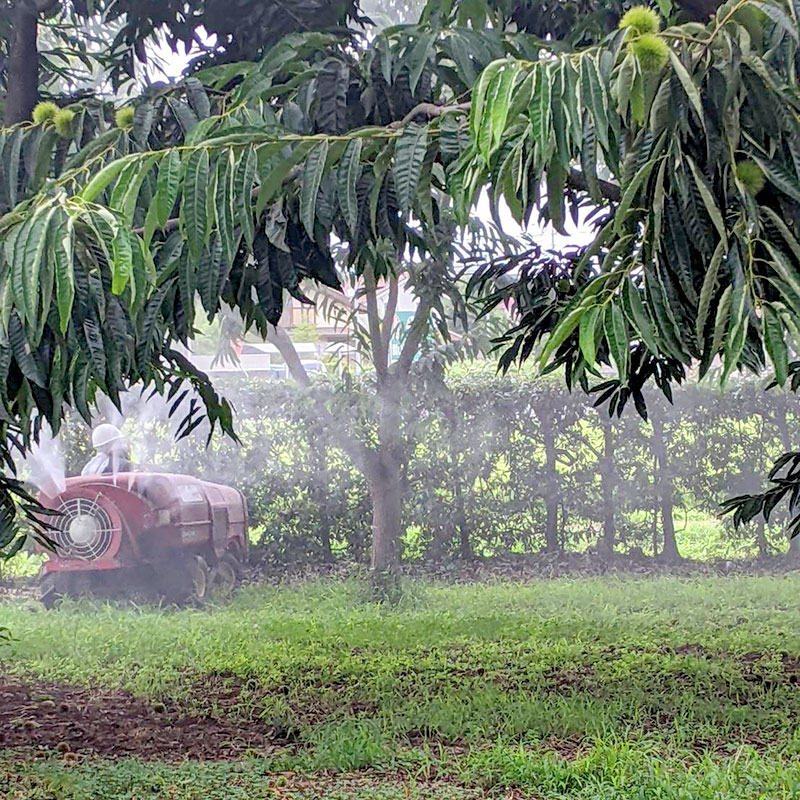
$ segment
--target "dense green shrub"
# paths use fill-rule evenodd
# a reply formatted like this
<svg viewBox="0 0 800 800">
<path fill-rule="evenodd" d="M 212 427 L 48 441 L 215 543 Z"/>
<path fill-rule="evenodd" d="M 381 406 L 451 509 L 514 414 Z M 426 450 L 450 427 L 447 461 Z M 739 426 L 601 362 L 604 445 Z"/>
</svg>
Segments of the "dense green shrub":
<svg viewBox="0 0 800 800">
<path fill-rule="evenodd" d="M 665 538 L 660 496 L 670 486 L 671 512 L 682 554 L 698 558 L 743 556 L 787 549 L 779 517 L 768 527 L 754 523 L 738 532 L 717 517 L 720 502 L 729 495 L 757 489 L 772 459 L 796 440 L 800 418 L 797 398 L 743 379 L 726 393 L 693 385 L 679 390 L 672 407 L 655 396 L 649 399 L 650 415 L 660 426 L 666 460 L 660 465 L 655 457 L 654 427 L 630 410 L 613 421 L 594 410 L 584 395 L 566 393 L 558 380 L 536 378 L 524 371 L 500 378 L 489 363 L 474 363 L 452 367 L 446 381 L 421 378 L 404 413 L 405 506 L 404 557 L 436 560 L 459 555 L 488 556 L 536 552 L 545 548 L 581 551 L 612 544 L 617 551 L 663 552 Z M 216 436 L 207 448 L 202 434 L 175 443 L 164 407 L 158 399 L 132 404 L 125 426 L 140 468 L 188 473 L 237 486 L 247 495 L 259 556 L 277 563 L 315 563 L 343 556 L 362 562 L 369 556 L 370 506 L 367 483 L 341 447 L 342 435 L 369 442 L 373 434 L 365 408 L 371 398 L 358 385 L 322 380 L 306 391 L 285 382 L 239 377 L 220 386 L 236 407 L 240 446 Z M 68 468 L 76 472 L 87 456 L 86 429 L 74 422 L 65 430 Z M 324 402 L 342 424 L 335 432 L 321 422 L 315 407 Z"/>
</svg>

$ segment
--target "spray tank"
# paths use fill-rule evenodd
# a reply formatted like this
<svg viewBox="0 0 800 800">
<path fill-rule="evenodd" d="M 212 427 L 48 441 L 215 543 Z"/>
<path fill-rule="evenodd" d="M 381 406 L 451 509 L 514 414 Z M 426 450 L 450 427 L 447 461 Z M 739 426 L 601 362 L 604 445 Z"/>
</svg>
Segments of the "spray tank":
<svg viewBox="0 0 800 800">
<path fill-rule="evenodd" d="M 93 443 L 97 453 L 78 476 L 51 482 L 47 490 L 42 486 L 39 501 L 54 513 L 47 517 L 56 551 L 41 548 L 48 556 L 41 575 L 41 600 L 51 606 L 61 595 L 78 596 L 87 592 L 118 593 L 127 587 L 154 586 L 161 595 L 176 602 L 202 601 L 211 589 L 224 594 L 231 592 L 239 580 L 249 549 L 247 509 L 244 497 L 235 489 L 184 475 L 132 471 L 121 433 L 117 427 L 106 422 L 94 428 Z"/>
</svg>

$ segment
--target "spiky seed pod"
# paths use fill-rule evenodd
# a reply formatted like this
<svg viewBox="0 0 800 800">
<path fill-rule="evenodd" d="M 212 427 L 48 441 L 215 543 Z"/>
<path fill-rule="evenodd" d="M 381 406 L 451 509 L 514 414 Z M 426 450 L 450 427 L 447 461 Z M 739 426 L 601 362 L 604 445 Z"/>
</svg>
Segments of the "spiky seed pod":
<svg viewBox="0 0 800 800">
<path fill-rule="evenodd" d="M 665 65 L 669 58 L 669 48 L 667 44 L 658 34 L 646 33 L 629 42 L 628 46 L 629 50 L 637 60 L 643 73 L 659 72 Z"/>
<path fill-rule="evenodd" d="M 756 196 L 764 187 L 766 182 L 766 178 L 760 166 L 753 159 L 747 159 L 737 163 L 735 169 L 737 177 L 739 181 L 751 195 Z"/>
<path fill-rule="evenodd" d="M 53 120 L 59 110 L 58 106 L 54 102 L 48 101 L 42 101 L 35 106 L 32 113 L 33 122 L 38 125 Z"/>
<path fill-rule="evenodd" d="M 117 110 L 115 116 L 115 122 L 117 127 L 124 130 L 129 129 L 133 126 L 135 111 L 132 106 L 126 106 Z"/>
<path fill-rule="evenodd" d="M 72 124 L 75 116 L 75 112 L 69 109 L 61 109 L 56 114 L 53 119 L 56 130 L 59 135 L 64 138 L 68 138 L 72 136 Z"/>
<path fill-rule="evenodd" d="M 660 29 L 661 21 L 659 15 L 652 9 L 646 6 L 635 6 L 624 14 L 619 23 L 618 28 L 624 30 L 630 30 L 633 34 L 638 35 L 649 33 L 657 33 Z"/>
</svg>

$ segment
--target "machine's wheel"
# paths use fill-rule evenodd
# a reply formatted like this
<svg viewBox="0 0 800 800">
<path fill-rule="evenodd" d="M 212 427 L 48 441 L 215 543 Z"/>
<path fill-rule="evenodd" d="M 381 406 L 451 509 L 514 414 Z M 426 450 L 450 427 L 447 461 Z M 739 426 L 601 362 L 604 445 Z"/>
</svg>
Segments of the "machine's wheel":
<svg viewBox="0 0 800 800">
<path fill-rule="evenodd" d="M 179 558 L 167 558 L 156 568 L 156 572 L 163 596 L 167 601 L 181 605 L 195 603 L 202 603 L 207 596 L 209 583 L 209 567 L 203 556 L 192 554 Z"/>
<path fill-rule="evenodd" d="M 63 590 L 60 584 L 59 575 L 50 573 L 43 576 L 39 583 L 39 599 L 46 609 L 50 609 L 55 607 L 61 599 L 63 595 Z"/>
<path fill-rule="evenodd" d="M 233 593 L 238 583 L 240 574 L 240 567 L 235 557 L 229 553 L 224 553 L 219 559 L 217 563 L 212 569 L 210 575 L 209 590 L 209 594 L 224 598 L 230 597 Z"/>
<path fill-rule="evenodd" d="M 77 572 L 65 576 L 67 580 L 65 588 L 67 594 L 72 598 L 77 599 L 91 595 L 93 587 L 93 576 L 87 572 Z"/>
<path fill-rule="evenodd" d="M 203 557 L 199 555 L 195 555 L 189 559 L 187 566 L 188 586 L 189 593 L 186 599 L 191 602 L 202 603 L 206 598 L 209 592 L 210 576 L 210 571 L 207 563 Z"/>
</svg>

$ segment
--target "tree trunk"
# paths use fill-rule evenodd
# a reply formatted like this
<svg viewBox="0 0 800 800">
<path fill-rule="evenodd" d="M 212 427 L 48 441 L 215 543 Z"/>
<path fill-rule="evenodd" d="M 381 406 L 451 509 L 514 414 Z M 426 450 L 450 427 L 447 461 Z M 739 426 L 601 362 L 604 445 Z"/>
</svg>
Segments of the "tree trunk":
<svg viewBox="0 0 800 800">
<path fill-rule="evenodd" d="M 372 524 L 373 528 L 373 539 L 371 569 L 375 572 L 381 573 L 394 570 L 397 566 L 398 558 L 397 546 L 400 532 L 401 508 L 401 490 L 399 469 L 394 470 L 381 463 L 370 478 L 370 493 L 373 504 Z"/>
<path fill-rule="evenodd" d="M 466 517 L 466 513 L 463 494 L 459 478 L 456 476 L 454 489 L 455 499 L 455 514 L 454 523 L 459 536 L 459 557 L 463 560 L 471 560 L 474 556 L 471 545 Z"/>
<path fill-rule="evenodd" d="M 765 557 L 769 555 L 769 550 L 766 535 L 766 525 L 763 516 L 761 516 L 757 519 L 756 526 L 756 540 L 759 557 Z"/>
<path fill-rule="evenodd" d="M 600 465 L 603 505 L 603 549 L 610 554 L 614 552 L 616 541 L 615 516 L 615 503 L 614 499 L 615 485 L 614 454 L 614 436 L 610 420 L 604 419 L 602 423 L 604 435 L 604 450 Z"/>
<path fill-rule="evenodd" d="M 377 452 L 371 455 L 367 463 L 367 475 L 373 507 L 372 526 L 373 533 L 371 567 L 371 576 L 373 591 L 377 600 L 391 600 L 397 597 L 399 588 L 399 555 L 398 548 L 402 530 L 402 443 L 400 439 L 400 411 L 393 381 L 387 381 L 379 392 L 380 411 Z"/>
<path fill-rule="evenodd" d="M 544 443 L 546 460 L 545 465 L 544 498 L 546 511 L 545 534 L 545 552 L 557 552 L 561 549 L 559 539 L 558 512 L 558 475 L 556 465 L 556 446 L 555 437 L 550 420 L 540 416 L 542 434 Z"/>
<path fill-rule="evenodd" d="M 656 502 L 653 506 L 652 511 L 651 537 L 652 549 L 652 553 L 654 558 L 658 557 L 659 553 L 658 546 L 659 543 L 658 538 L 658 519 L 659 513 Z"/>
<path fill-rule="evenodd" d="M 560 548 L 558 524 L 558 504 L 557 499 L 551 496 L 545 497 L 546 514 L 545 537 L 545 550 L 548 552 L 559 552 Z"/>
<path fill-rule="evenodd" d="M 662 420 L 656 414 L 652 417 L 653 431 L 653 437 L 652 441 L 658 467 L 658 500 L 660 507 L 663 536 L 663 544 L 662 555 L 666 560 L 676 561 L 681 559 L 676 540 L 673 517 L 674 505 L 674 489 L 672 477 L 670 473 Z"/>
<path fill-rule="evenodd" d="M 372 516 L 372 536 L 371 581 L 374 595 L 377 600 L 391 600 L 395 598 L 398 587 L 398 544 L 401 533 L 402 501 L 401 476 L 399 465 L 377 454 L 374 467 L 370 469 L 368 479 L 373 509 Z"/>
<path fill-rule="evenodd" d="M 328 490 L 329 480 L 326 449 L 322 435 L 318 433 L 314 433 L 309 437 L 310 449 L 313 455 L 314 473 L 312 477 L 312 493 L 313 499 L 319 510 L 319 537 L 322 554 L 322 558 L 325 563 L 331 563 L 334 559 L 331 542 L 331 517 L 329 509 L 329 494 Z"/>
<path fill-rule="evenodd" d="M 7 71 L 7 91 L 3 123 L 6 127 L 29 119 L 38 98 L 38 82 L 39 60 L 37 45 L 37 27 L 38 13 L 26 3 L 18 0 L 11 11 L 11 31 L 9 39 L 9 51 Z"/>
<path fill-rule="evenodd" d="M 459 539 L 459 557 L 464 560 L 471 560 L 473 555 L 467 523 L 464 495 L 462 488 L 462 470 L 456 467 L 453 471 L 454 514 L 453 523 Z M 457 446 L 456 433 L 458 421 L 451 405 L 447 402 L 445 412 L 448 428 L 448 442 L 451 465 L 459 465 L 459 451 Z"/>
</svg>

